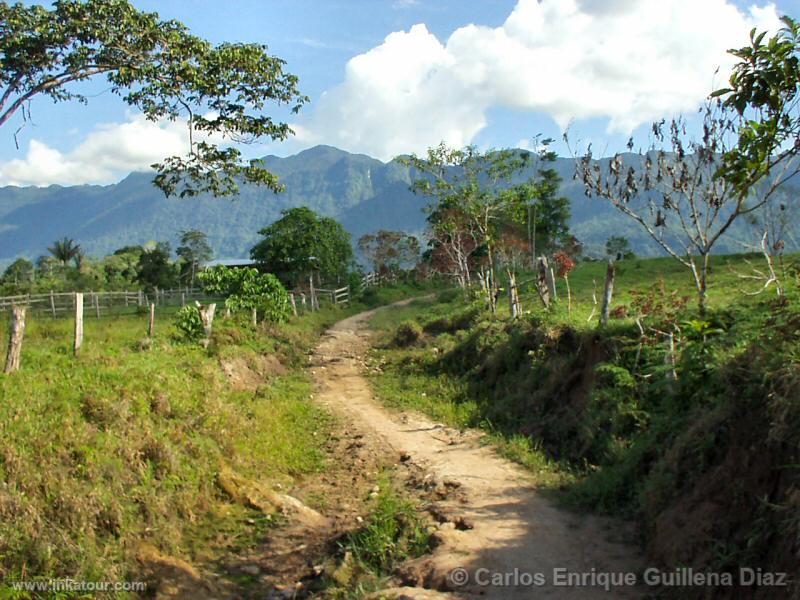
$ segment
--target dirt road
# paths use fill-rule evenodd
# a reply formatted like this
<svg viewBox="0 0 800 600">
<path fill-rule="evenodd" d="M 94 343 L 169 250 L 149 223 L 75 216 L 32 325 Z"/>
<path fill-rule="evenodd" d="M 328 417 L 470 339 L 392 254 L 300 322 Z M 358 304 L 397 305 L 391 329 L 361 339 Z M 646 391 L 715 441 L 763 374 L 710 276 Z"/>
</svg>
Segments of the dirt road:
<svg viewBox="0 0 800 600">
<path fill-rule="evenodd" d="M 374 310 L 340 321 L 322 338 L 311 364 L 318 388 L 317 399 L 381 445 L 393 450 L 422 488 L 442 490 L 434 510 L 442 523 L 436 535 L 439 543 L 433 554 L 413 562 L 403 571 L 407 597 L 506 598 L 640 598 L 643 590 L 626 586 L 612 586 L 610 594 L 603 588 L 609 573 L 639 573 L 643 565 L 634 548 L 619 541 L 626 537 L 617 523 L 592 517 L 580 517 L 557 509 L 539 494 L 530 475 L 478 442 L 476 434 L 460 434 L 419 415 L 389 413 L 374 398 L 363 372 L 363 358 L 369 347 L 368 321 Z M 583 585 L 562 585 L 567 577 L 580 577 Z M 442 594 L 424 592 L 421 588 L 440 590 Z"/>
</svg>

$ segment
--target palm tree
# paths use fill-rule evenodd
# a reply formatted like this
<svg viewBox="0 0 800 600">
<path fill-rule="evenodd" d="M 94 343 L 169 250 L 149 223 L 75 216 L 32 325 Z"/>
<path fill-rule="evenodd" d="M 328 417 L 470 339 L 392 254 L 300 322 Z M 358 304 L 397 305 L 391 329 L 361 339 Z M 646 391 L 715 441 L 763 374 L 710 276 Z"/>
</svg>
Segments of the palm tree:
<svg viewBox="0 0 800 600">
<path fill-rule="evenodd" d="M 67 266 L 69 262 L 82 254 L 82 250 L 79 244 L 77 244 L 70 238 L 64 237 L 63 239 L 55 241 L 51 247 L 48 247 L 48 250 L 63 266 Z"/>
</svg>

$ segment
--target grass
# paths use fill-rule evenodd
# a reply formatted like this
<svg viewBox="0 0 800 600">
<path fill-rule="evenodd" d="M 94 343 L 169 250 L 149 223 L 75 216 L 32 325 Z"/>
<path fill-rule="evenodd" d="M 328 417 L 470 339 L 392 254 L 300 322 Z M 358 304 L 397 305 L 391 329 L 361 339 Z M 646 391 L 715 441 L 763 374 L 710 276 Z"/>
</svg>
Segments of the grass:
<svg viewBox="0 0 800 600">
<path fill-rule="evenodd" d="M 19 372 L 0 378 L 0 579 L 7 583 L 26 578 L 70 578 L 92 580 L 137 580 L 136 549 L 145 541 L 165 554 L 193 561 L 210 560 L 215 553 L 256 542 L 275 521 L 233 502 L 217 486 L 216 475 L 225 466 L 244 478 L 265 485 L 282 484 L 326 468 L 325 442 L 333 424 L 330 415 L 308 400 L 313 386 L 304 371 L 308 354 L 323 329 L 346 315 L 417 292 L 415 286 L 382 287 L 351 306 L 327 308 L 280 325 L 251 327 L 246 316 L 225 319 L 218 315 L 210 348 L 176 342 L 171 311 L 158 311 L 154 341 L 143 343 L 148 317 L 136 314 L 85 320 L 84 345 L 76 358 L 72 355 L 72 321 L 29 316 Z M 235 358 L 254 365 L 261 355 L 277 355 L 287 371 L 252 389 L 234 389 L 221 371 L 220 362 Z M 7 323 L 0 324 L 0 340 L 7 337 Z"/>
<path fill-rule="evenodd" d="M 322 445 L 328 425 L 327 415 L 307 400 L 311 387 L 302 375 L 290 374 L 253 393 L 231 390 L 219 367 L 217 356 L 198 347 L 169 342 L 169 322 L 161 319 L 156 327 L 160 333 L 150 350 L 142 351 L 139 346 L 145 318 L 121 317 L 112 320 L 86 321 L 86 342 L 78 358 L 71 357 L 69 321 L 30 321 L 26 334 L 22 371 L 0 379 L 0 478 L 4 484 L 0 491 L 0 567 L 5 581 L 29 577 L 73 577 L 104 580 L 130 578 L 138 542 L 147 541 L 169 554 L 183 555 L 192 527 L 222 503 L 214 478 L 224 462 L 243 476 L 263 481 L 280 481 L 324 468 Z M 230 511 L 232 520 L 244 518 L 245 511 L 237 507 Z"/>
<path fill-rule="evenodd" d="M 675 293 L 676 297 L 687 298 L 687 307 L 691 313 L 698 302 L 691 271 L 671 257 L 658 258 L 634 258 L 617 262 L 614 293 L 612 307 L 629 306 L 634 298 L 634 293 L 643 291 L 663 283 L 666 293 Z M 747 295 L 742 291 L 755 292 L 764 284 L 741 277 L 754 275 L 754 269 L 765 270 L 763 256 L 755 254 L 739 254 L 735 255 L 715 255 L 711 257 L 709 287 L 706 299 L 710 310 L 725 308 L 732 303 L 751 306 L 759 302 L 761 298 Z M 593 308 L 596 308 L 594 318 L 588 326 L 594 326 L 599 313 L 606 274 L 606 262 L 581 262 L 569 276 L 572 299 L 572 312 L 568 315 L 566 285 L 562 277 L 557 280 L 556 288 L 559 301 L 549 313 L 549 322 L 570 324 L 575 327 L 585 329 Z M 523 282 L 520 293 L 523 310 L 541 313 L 541 303 L 533 287 L 531 274 L 518 276 L 518 281 Z M 508 317 L 508 304 L 502 296 L 497 308 L 501 317 Z M 800 256 L 791 254 L 783 259 L 788 268 L 794 268 Z M 594 291 L 599 305 L 594 305 L 592 299 Z M 766 295 L 775 294 L 773 287 Z"/>
</svg>

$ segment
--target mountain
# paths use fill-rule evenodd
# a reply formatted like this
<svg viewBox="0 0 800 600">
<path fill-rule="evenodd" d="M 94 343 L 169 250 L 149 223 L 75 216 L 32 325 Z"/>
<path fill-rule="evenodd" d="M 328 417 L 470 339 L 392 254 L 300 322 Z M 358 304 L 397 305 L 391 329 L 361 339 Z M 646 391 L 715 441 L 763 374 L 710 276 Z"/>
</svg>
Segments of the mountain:
<svg viewBox="0 0 800 600">
<path fill-rule="evenodd" d="M 260 187 L 242 186 L 239 196 L 233 199 L 204 196 L 183 199 L 167 198 L 151 184 L 152 174 L 135 172 L 114 185 L 34 188 L 0 187 L 0 266 L 22 256 L 32 259 L 47 252 L 46 248 L 55 240 L 65 236 L 75 239 L 89 255 L 102 256 L 126 245 L 139 244 L 152 240 L 170 240 L 174 247 L 181 230 L 198 229 L 207 233 L 217 258 L 246 257 L 258 238 L 258 230 L 278 219 L 282 209 L 303 205 L 340 221 L 356 240 L 363 234 L 380 229 L 399 229 L 418 234 L 424 231 L 426 199 L 410 193 L 410 170 L 396 161 L 385 163 L 365 155 L 353 154 L 328 146 L 318 146 L 289 157 L 268 156 L 263 159 L 265 166 L 277 174 L 287 189 L 278 195 Z M 659 249 L 636 223 L 601 200 L 585 198 L 581 184 L 573 180 L 574 164 L 573 159 L 559 158 L 553 166 L 563 178 L 562 193 L 572 200 L 572 229 L 590 250 L 600 254 L 605 240 L 612 234 L 624 235 L 630 239 L 637 253 L 644 255 L 659 254 Z M 720 251 L 742 250 L 730 237 L 720 243 Z"/>
</svg>

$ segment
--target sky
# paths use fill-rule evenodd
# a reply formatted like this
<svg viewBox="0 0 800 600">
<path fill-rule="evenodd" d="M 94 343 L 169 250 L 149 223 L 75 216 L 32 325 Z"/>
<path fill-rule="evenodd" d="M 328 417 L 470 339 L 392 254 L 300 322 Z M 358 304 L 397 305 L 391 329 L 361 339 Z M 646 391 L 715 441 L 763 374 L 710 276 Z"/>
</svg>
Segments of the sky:
<svg viewBox="0 0 800 600">
<path fill-rule="evenodd" d="M 592 143 L 596 153 L 612 154 L 632 135 L 639 145 L 645 145 L 650 122 L 683 114 L 691 117 L 711 90 L 723 86 L 733 60 L 725 51 L 745 45 L 750 28 L 775 31 L 780 14 L 800 17 L 800 0 L 751 1 L 741 0 L 226 0 L 132 0 L 135 7 L 181 21 L 194 33 L 215 42 L 254 42 L 268 44 L 271 53 L 287 61 L 287 70 L 299 77 L 299 89 L 312 100 L 296 116 L 276 107 L 267 112 L 290 123 L 296 134 L 283 143 L 266 141 L 242 148 L 246 156 L 289 155 L 320 143 L 389 160 L 398 154 L 421 153 L 442 141 L 454 146 L 475 144 L 482 149 L 509 147 L 535 148 L 537 135 L 556 139 L 554 147 L 561 155 L 569 154 L 561 136 L 567 128 L 576 148 Z M 0 137 L 0 185 L 109 184 L 168 155 L 184 153 L 188 144 L 185 124 L 178 122 L 149 123 L 108 90 L 108 83 L 101 80 L 80 87 L 89 97 L 89 104 L 57 103 L 41 97 L 31 104 L 31 121 L 13 138 L 22 121 L 19 115 L 4 125 Z"/>
</svg>

